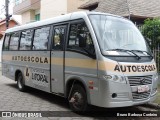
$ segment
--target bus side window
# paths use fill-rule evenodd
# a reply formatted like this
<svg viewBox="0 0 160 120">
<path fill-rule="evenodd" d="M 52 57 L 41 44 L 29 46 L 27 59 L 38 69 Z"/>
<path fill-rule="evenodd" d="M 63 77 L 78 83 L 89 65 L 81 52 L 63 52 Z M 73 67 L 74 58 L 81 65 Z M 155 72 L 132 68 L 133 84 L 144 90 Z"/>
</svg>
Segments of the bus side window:
<svg viewBox="0 0 160 120">
<path fill-rule="evenodd" d="M 70 30 L 68 43 L 67 48 L 70 49 L 79 51 L 83 52 L 87 52 L 87 54 L 94 54 L 95 50 L 94 52 L 94 45 L 89 31 L 85 23 L 83 22 L 81 23 L 71 24 Z"/>
<path fill-rule="evenodd" d="M 63 50 L 63 44 L 65 36 L 65 27 L 61 26 L 54 28 L 54 36 L 52 49 L 57 50 Z"/>
<path fill-rule="evenodd" d="M 34 36 L 33 45 L 32 49 L 35 50 L 47 50 L 48 48 L 49 35 L 50 31 L 50 27 L 41 27 L 43 28 L 36 29 L 35 32 Z"/>
<path fill-rule="evenodd" d="M 33 30 L 25 30 L 27 31 L 22 31 L 21 34 L 20 44 L 20 48 L 18 49 L 23 50 L 31 50 L 31 46 L 32 40 Z"/>
<path fill-rule="evenodd" d="M 10 41 L 10 45 L 9 49 L 12 50 L 18 50 L 19 40 L 19 33 L 18 32 L 16 33 L 12 33 L 11 36 Z"/>
<path fill-rule="evenodd" d="M 8 50 L 9 48 L 9 43 L 10 35 L 9 34 L 5 36 L 4 44 L 3 49 L 4 50 Z"/>
</svg>

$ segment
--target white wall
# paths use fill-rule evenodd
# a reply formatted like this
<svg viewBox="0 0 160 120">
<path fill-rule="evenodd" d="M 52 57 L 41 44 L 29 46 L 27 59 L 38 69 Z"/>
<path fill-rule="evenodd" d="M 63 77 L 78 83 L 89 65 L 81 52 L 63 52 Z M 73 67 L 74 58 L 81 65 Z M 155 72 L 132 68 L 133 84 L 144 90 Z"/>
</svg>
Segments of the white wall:
<svg viewBox="0 0 160 120">
<path fill-rule="evenodd" d="M 40 15 L 41 19 L 41 20 L 53 17 L 58 16 L 62 14 L 66 14 L 67 12 L 67 0 L 41 0 L 41 17 Z"/>
<path fill-rule="evenodd" d="M 25 24 L 30 22 L 34 20 L 35 20 L 35 11 L 34 10 L 30 10 L 25 12 L 22 14 L 22 24 Z"/>
</svg>

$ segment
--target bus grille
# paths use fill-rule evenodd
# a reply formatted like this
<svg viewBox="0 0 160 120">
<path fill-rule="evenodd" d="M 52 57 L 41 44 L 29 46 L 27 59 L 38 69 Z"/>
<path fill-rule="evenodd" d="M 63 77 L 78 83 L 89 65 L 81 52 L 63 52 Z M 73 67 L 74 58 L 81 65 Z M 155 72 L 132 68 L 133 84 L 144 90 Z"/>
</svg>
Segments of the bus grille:
<svg viewBox="0 0 160 120">
<path fill-rule="evenodd" d="M 150 92 L 141 93 L 133 92 L 132 91 L 132 96 L 134 100 L 143 99 L 148 98 L 150 94 Z"/>
<path fill-rule="evenodd" d="M 152 84 L 152 75 L 148 76 L 129 76 L 128 79 L 130 86 L 146 85 L 151 84 Z"/>
</svg>

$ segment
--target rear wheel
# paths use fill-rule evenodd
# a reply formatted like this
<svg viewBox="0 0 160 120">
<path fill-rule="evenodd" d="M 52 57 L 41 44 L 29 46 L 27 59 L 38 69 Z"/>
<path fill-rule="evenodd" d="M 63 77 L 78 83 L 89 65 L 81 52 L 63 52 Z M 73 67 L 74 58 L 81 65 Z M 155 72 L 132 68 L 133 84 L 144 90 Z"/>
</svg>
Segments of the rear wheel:
<svg viewBox="0 0 160 120">
<path fill-rule="evenodd" d="M 86 93 L 84 89 L 81 85 L 75 84 L 72 89 L 71 94 L 69 98 L 69 104 L 72 110 L 78 112 L 83 112 L 87 110 L 88 108 L 87 97 Z"/>
<path fill-rule="evenodd" d="M 22 74 L 23 73 L 19 73 L 17 79 L 17 84 L 19 91 L 25 91 L 26 88 L 24 84 L 24 80 Z"/>
</svg>

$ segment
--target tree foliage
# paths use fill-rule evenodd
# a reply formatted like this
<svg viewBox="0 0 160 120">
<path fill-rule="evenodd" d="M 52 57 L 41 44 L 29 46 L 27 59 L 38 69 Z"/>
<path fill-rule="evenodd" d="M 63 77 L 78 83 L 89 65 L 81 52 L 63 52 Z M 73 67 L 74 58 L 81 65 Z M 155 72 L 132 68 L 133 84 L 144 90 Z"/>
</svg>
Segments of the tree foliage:
<svg viewBox="0 0 160 120">
<path fill-rule="evenodd" d="M 150 44 L 151 49 L 153 49 L 157 47 L 158 43 L 160 43 L 160 18 L 155 18 L 153 19 L 147 19 L 144 21 L 144 25 L 143 25 L 141 30 L 143 35 L 145 38 Z"/>
</svg>

